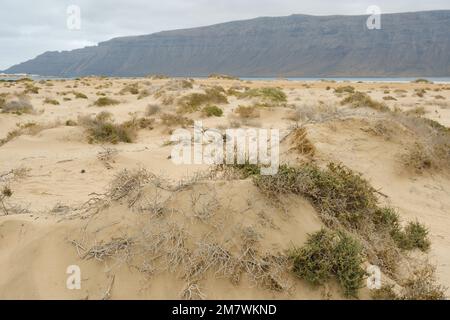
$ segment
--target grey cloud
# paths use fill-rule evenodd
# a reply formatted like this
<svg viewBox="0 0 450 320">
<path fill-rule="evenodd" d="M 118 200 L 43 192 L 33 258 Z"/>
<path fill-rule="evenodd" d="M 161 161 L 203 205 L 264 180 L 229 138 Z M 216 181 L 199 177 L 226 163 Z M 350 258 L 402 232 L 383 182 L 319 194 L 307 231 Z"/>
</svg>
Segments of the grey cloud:
<svg viewBox="0 0 450 320">
<path fill-rule="evenodd" d="M 260 16 L 280 16 L 298 13 L 319 15 L 338 14 L 348 15 L 353 14 L 364 14 L 368 5 L 378 5 L 384 13 L 444 9 L 450 9 L 450 2 L 446 0 L 421 1 L 417 0 L 377 0 L 365 1 L 343 0 L 339 1 L 327 0 L 304 1 L 298 0 L 162 0 L 129 0 L 125 1 L 111 0 L 2 0 L 0 6 L 0 70 L 32 58 L 48 50 L 68 50 L 94 44 L 114 37 L 131 35 L 146 34 L 166 30 L 207 25 L 222 22 L 252 18 Z M 66 9 L 71 3 L 81 7 L 82 27 L 79 31 L 68 30 L 66 26 Z"/>
</svg>

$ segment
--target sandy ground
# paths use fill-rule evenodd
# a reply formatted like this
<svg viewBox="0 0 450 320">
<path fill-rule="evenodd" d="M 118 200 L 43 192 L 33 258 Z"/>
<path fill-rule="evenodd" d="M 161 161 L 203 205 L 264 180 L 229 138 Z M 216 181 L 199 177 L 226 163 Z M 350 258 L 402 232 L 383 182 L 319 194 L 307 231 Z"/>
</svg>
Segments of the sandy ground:
<svg viewBox="0 0 450 320">
<path fill-rule="evenodd" d="M 189 284 L 175 271 L 142 271 L 146 261 L 140 261 L 134 265 L 122 259 L 84 259 L 82 243 L 94 244 L 143 232 L 150 219 L 138 213 L 122 202 L 109 203 L 94 214 L 87 214 L 78 209 L 86 202 L 102 195 L 116 175 L 124 169 L 144 169 L 174 184 L 209 169 L 207 165 L 175 165 L 170 158 L 172 147 L 166 143 L 170 138 L 171 129 L 159 122 L 160 113 L 176 111 L 176 102 L 161 102 L 167 96 L 179 97 L 192 92 L 202 92 L 203 88 L 219 85 L 227 89 L 231 87 L 279 87 L 288 95 L 288 106 L 261 109 L 259 117 L 246 121 L 237 118 L 234 112 L 238 105 L 253 103 L 230 96 L 228 104 L 220 105 L 225 114 L 221 117 L 204 118 L 199 112 L 187 115 L 193 119 L 202 119 L 204 127 L 223 129 L 238 121 L 242 127 L 275 128 L 286 136 L 295 124 L 291 117 L 295 109 L 315 110 L 315 120 L 306 124 L 309 138 L 317 150 L 314 161 L 321 164 L 332 161 L 339 162 L 359 172 L 386 196 L 380 200 L 396 208 L 404 221 L 419 220 L 429 227 L 432 246 L 427 256 L 436 266 L 439 282 L 450 287 L 450 177 L 447 170 L 417 174 L 406 171 L 399 162 L 399 156 L 414 139 L 410 133 L 395 128 L 389 139 L 370 132 L 376 122 L 389 123 L 379 112 L 368 109 L 351 110 L 338 104 L 345 95 L 335 93 L 333 88 L 350 85 L 379 101 L 384 101 L 391 110 L 398 109 L 406 112 L 422 106 L 423 116 L 450 127 L 450 84 L 297 82 L 291 81 L 252 81 L 196 79 L 192 89 L 170 89 L 175 80 L 84 78 L 76 80 L 35 82 L 40 93 L 27 95 L 35 110 L 33 114 L 0 113 L 0 140 L 21 125 L 32 122 L 47 127 L 33 134 L 23 134 L 0 146 L 0 181 L 13 189 L 13 196 L 5 200 L 10 209 L 7 216 L 0 210 L 0 298 L 5 299 L 103 299 L 161 299 L 186 297 L 182 292 Z M 285 211 L 278 208 L 264 198 L 250 180 L 200 181 L 167 197 L 167 205 L 171 210 L 171 217 L 186 233 L 189 241 L 198 242 L 207 236 L 229 245 L 231 251 L 243 245 L 236 234 L 247 227 L 255 228 L 261 236 L 258 249 L 261 254 L 279 252 L 304 243 L 308 234 L 324 226 L 307 200 L 297 197 L 287 197 Z M 281 292 L 262 288 L 247 276 L 235 283 L 208 271 L 201 284 L 203 296 L 193 294 L 193 298 L 221 299 L 225 298 L 302 299 L 343 298 L 335 284 L 318 289 L 288 275 L 289 289 Z M 135 117 L 143 117 L 149 104 L 161 105 L 161 111 L 151 117 L 156 119 L 153 130 L 141 129 L 134 143 L 104 144 L 89 144 L 83 126 L 65 126 L 67 120 L 77 121 L 79 116 L 97 114 L 103 110 L 112 113 L 116 122 L 123 122 Z M 211 222 L 200 221 L 192 208 L 192 198 L 216 194 L 217 209 Z M 82 290 L 68 290 L 66 286 L 68 265 L 79 265 L 82 271 Z M 140 89 L 147 89 L 151 94 L 141 99 L 131 93 L 119 94 L 123 87 L 138 82 Z M 0 83 L 0 94 L 22 93 L 27 83 Z M 101 93 L 120 101 L 119 105 L 103 107 L 92 106 Z M 282 141 L 281 162 L 295 162 L 302 158 L 289 152 L 288 141 Z M 118 150 L 113 160 L 106 163 L 97 157 L 106 148 Z M 146 192 L 149 203 L 158 201 L 152 194 L 168 192 L 162 188 Z M 88 99 L 76 99 L 70 91 L 85 93 Z M 415 89 L 428 89 L 423 97 L 416 96 Z M 44 103 L 45 98 L 57 99 L 59 105 Z M 163 98 L 154 95 L 161 87 L 165 90 Z M 359 296 L 366 299 L 370 295 L 364 288 Z M 215 205 L 207 201 L 203 206 L 210 207 Z M 382 100 L 390 95 L 396 100 Z"/>
</svg>

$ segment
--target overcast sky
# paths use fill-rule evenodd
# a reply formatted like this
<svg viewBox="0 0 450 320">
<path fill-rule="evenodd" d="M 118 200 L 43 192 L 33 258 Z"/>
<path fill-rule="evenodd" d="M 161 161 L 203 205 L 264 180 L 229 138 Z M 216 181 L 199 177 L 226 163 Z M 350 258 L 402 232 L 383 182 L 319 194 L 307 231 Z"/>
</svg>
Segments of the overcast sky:
<svg viewBox="0 0 450 320">
<path fill-rule="evenodd" d="M 366 14 L 367 6 L 378 5 L 384 13 L 446 9 L 450 9 L 450 0 L 308 0 L 148 0 L 33 0 L 0 0 L 0 70 L 32 58 L 46 51 L 68 50 L 96 44 L 114 37 L 131 35 L 146 34 L 166 30 L 206 25 L 234 20 L 253 18 L 261 16 L 282 16 L 297 13 L 318 15 L 341 14 L 345 15 Z M 81 10 L 81 30 L 71 30 L 67 29 L 67 9 L 68 5 L 78 5 Z"/>
</svg>

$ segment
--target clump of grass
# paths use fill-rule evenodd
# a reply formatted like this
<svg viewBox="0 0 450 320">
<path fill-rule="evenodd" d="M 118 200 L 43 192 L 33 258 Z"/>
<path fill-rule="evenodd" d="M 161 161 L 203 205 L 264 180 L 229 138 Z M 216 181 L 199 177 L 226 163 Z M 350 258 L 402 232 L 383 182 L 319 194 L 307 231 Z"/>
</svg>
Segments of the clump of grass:
<svg viewBox="0 0 450 320">
<path fill-rule="evenodd" d="M 39 87 L 35 86 L 33 83 L 26 83 L 25 86 L 24 94 L 38 94 L 39 92 Z"/>
<path fill-rule="evenodd" d="M 70 119 L 68 120 L 66 120 L 65 125 L 68 126 L 76 126 L 79 124 L 75 121 Z"/>
<path fill-rule="evenodd" d="M 333 91 L 338 94 L 345 93 L 355 93 L 355 88 L 352 86 L 340 86 L 338 87 Z"/>
<path fill-rule="evenodd" d="M 72 92 L 76 99 L 88 99 L 88 97 L 83 93 L 75 91 Z"/>
<path fill-rule="evenodd" d="M 46 97 L 43 103 L 45 104 L 58 105 L 60 104 L 57 100 L 50 98 L 47 97 L 47 99 Z"/>
<path fill-rule="evenodd" d="M 241 98 L 259 98 L 268 103 L 277 104 L 287 103 L 287 96 L 281 89 L 277 88 L 270 87 L 266 87 L 264 88 L 259 88 L 249 89 L 244 92 L 239 94 L 238 97 Z"/>
<path fill-rule="evenodd" d="M 169 127 L 176 126 L 180 126 L 184 128 L 185 127 L 190 126 L 194 124 L 193 120 L 183 116 L 175 114 L 173 114 L 165 113 L 161 115 L 161 119 L 163 124 Z"/>
<path fill-rule="evenodd" d="M 221 89 L 214 87 L 212 88 L 206 88 L 204 93 L 192 93 L 188 95 L 181 98 L 178 102 L 179 106 L 178 111 L 180 113 L 189 113 L 194 112 L 199 110 L 200 106 L 208 104 L 225 104 L 229 102 Z"/>
<path fill-rule="evenodd" d="M 414 92 L 415 90 L 415 95 L 419 97 L 424 97 L 425 93 L 426 95 L 426 90 L 422 88 L 420 89 L 415 89 Z"/>
<path fill-rule="evenodd" d="M 146 109 L 146 114 L 147 116 L 151 116 L 156 114 L 161 111 L 159 110 L 161 109 L 159 105 L 153 104 L 149 104 Z"/>
<path fill-rule="evenodd" d="M 131 143 L 134 141 L 137 135 L 137 129 L 135 126 L 131 126 L 129 123 L 123 124 L 118 124 L 114 123 L 111 119 L 111 115 L 107 113 L 99 113 L 95 118 L 89 117 L 79 117 L 78 121 L 81 125 L 85 127 L 88 134 L 88 139 L 89 143 L 109 143 L 116 144 L 120 142 Z"/>
<path fill-rule="evenodd" d="M 233 111 L 239 115 L 239 117 L 246 119 L 254 118 L 258 118 L 259 117 L 259 113 L 256 107 L 254 106 L 239 106 Z"/>
<path fill-rule="evenodd" d="M 111 98 L 106 97 L 102 97 L 98 99 L 94 102 L 94 105 L 100 107 L 116 105 L 120 103 L 119 101 Z"/>
<path fill-rule="evenodd" d="M 206 105 L 202 110 L 202 114 L 207 117 L 213 117 L 211 116 L 217 117 L 221 117 L 223 114 L 223 110 L 217 106 L 213 105 Z"/>
<path fill-rule="evenodd" d="M 357 91 L 352 94 L 351 94 L 341 101 L 341 105 L 348 105 L 348 104 L 355 108 L 359 108 L 366 107 L 380 111 L 385 112 L 389 111 L 390 109 L 384 104 L 373 100 L 370 96 L 365 93 Z"/>
<path fill-rule="evenodd" d="M 126 94 L 130 94 L 135 95 L 139 94 L 139 84 L 137 83 L 133 83 L 125 86 L 120 90 L 119 94 L 123 95 Z"/>
<path fill-rule="evenodd" d="M 147 97 L 151 95 L 150 91 L 146 89 L 143 89 L 139 91 L 139 94 L 137 99 L 140 100 Z"/>
<path fill-rule="evenodd" d="M 361 266 L 363 262 L 362 246 L 356 241 L 348 235 L 342 232 L 330 231 L 322 228 L 322 230 L 310 235 L 305 245 L 301 248 L 294 249 L 290 254 L 293 266 L 292 270 L 295 275 L 316 285 L 323 285 L 333 277 L 336 277 L 338 281 L 343 288 L 346 295 L 356 297 L 358 289 L 362 287 L 363 280 L 366 274 Z"/>
<path fill-rule="evenodd" d="M 397 101 L 397 99 L 392 96 L 388 95 L 389 96 L 385 96 L 384 95 L 383 100 L 390 101 Z"/>
</svg>

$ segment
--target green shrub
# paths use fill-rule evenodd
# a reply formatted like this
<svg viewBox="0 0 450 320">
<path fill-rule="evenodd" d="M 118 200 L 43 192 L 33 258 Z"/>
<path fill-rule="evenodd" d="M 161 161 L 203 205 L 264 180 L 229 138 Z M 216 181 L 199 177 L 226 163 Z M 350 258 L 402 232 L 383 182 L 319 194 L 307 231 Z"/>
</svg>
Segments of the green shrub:
<svg viewBox="0 0 450 320">
<path fill-rule="evenodd" d="M 287 96 L 281 89 L 277 88 L 270 87 L 267 87 L 263 88 L 257 88 L 246 90 L 245 92 L 237 94 L 239 98 L 260 98 L 264 100 L 265 101 L 272 103 L 283 103 L 287 102 Z"/>
<path fill-rule="evenodd" d="M 213 117 L 211 116 L 220 117 L 223 115 L 223 110 L 220 108 L 214 105 L 207 105 L 209 106 L 205 106 L 202 110 L 202 114 L 208 117 Z"/>
<path fill-rule="evenodd" d="M 94 106 L 95 105 L 99 107 L 115 105 L 119 104 L 120 102 L 114 99 L 113 99 L 106 97 L 102 97 L 98 99 L 94 102 Z"/>
<path fill-rule="evenodd" d="M 205 89 L 205 93 L 192 93 L 188 95 L 183 97 L 178 101 L 179 106 L 178 113 L 189 113 L 193 112 L 198 111 L 200 106 L 208 104 L 224 104 L 229 102 L 226 97 L 223 93 L 223 91 L 216 87 L 212 87 L 214 88 L 209 88 Z"/>
<path fill-rule="evenodd" d="M 346 222 L 353 225 L 357 223 L 369 209 L 375 208 L 377 201 L 374 190 L 364 178 L 360 175 L 341 165 L 330 163 L 324 171 L 317 166 L 310 164 L 305 165 L 300 168 L 294 168 L 284 165 L 280 166 L 277 174 L 270 176 L 255 176 L 254 181 L 257 187 L 267 194 L 272 195 L 287 193 L 292 193 L 304 195 L 310 199 L 320 212 L 326 213 L 338 218 L 342 222 Z"/>
<path fill-rule="evenodd" d="M 424 252 L 428 251 L 430 247 L 430 242 L 428 238 L 428 230 L 425 226 L 418 222 L 409 222 L 403 231 L 398 232 L 393 234 L 393 238 L 401 249 L 407 250 L 411 250 L 416 248 Z"/>
<path fill-rule="evenodd" d="M 320 285 L 325 283 L 335 276 L 340 284 L 343 288 L 346 295 L 356 297 L 358 289 L 362 287 L 362 283 L 365 276 L 365 272 L 362 268 L 363 258 L 361 245 L 348 235 L 342 232 L 330 231 L 324 229 L 309 236 L 306 244 L 301 248 L 292 250 L 290 255 L 293 265 L 293 271 L 295 275 L 316 285 Z"/>
</svg>

